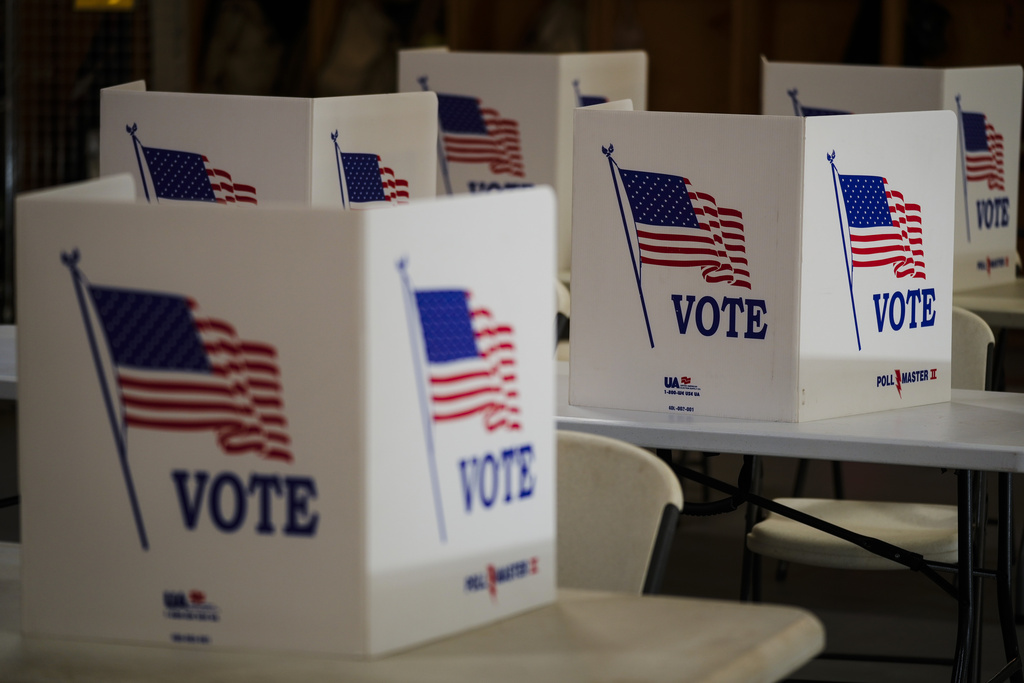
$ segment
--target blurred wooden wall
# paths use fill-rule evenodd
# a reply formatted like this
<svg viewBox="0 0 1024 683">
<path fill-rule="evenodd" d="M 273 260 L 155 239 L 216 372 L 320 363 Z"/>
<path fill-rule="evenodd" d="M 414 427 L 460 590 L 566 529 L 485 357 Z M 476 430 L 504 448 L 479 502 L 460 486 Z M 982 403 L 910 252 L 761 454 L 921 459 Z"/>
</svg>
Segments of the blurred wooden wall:
<svg viewBox="0 0 1024 683">
<path fill-rule="evenodd" d="M 758 113 L 760 55 L 779 61 L 880 63 L 889 65 L 966 66 L 1024 62 L 1024 0 L 575 0 L 446 0 L 447 45 L 455 50 L 527 50 L 546 11 L 558 2 L 576 7 L 582 16 L 584 50 L 643 49 L 649 53 L 649 108 L 657 110 L 735 113 Z"/>
</svg>

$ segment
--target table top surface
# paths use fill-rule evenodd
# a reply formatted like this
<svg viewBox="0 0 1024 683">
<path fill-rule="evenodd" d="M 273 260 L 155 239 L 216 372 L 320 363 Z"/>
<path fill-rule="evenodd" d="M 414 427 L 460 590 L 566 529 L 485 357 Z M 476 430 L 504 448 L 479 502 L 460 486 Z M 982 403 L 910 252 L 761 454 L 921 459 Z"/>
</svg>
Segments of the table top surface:
<svg viewBox="0 0 1024 683">
<path fill-rule="evenodd" d="M 1024 330 L 1024 279 L 1017 279 L 1010 282 L 998 285 L 953 294 L 953 304 L 975 312 L 993 327 L 1006 327 Z"/>
<path fill-rule="evenodd" d="M 6 683 L 68 682 L 103 683 L 170 681 L 257 683 L 275 681 L 410 681 L 448 683 L 463 681 L 568 682 L 575 681 L 677 681 L 689 683 L 765 682 L 779 680 L 796 670 L 824 648 L 824 628 L 812 614 L 796 608 L 691 598 L 651 597 L 584 591 L 560 590 L 556 603 L 405 652 L 373 660 L 356 660 L 319 655 L 175 649 L 19 636 L 20 587 L 16 545 L 0 543 L 0 679 Z"/>
<path fill-rule="evenodd" d="M 950 402 L 837 418 L 798 423 L 778 422 L 572 406 L 568 404 L 568 363 L 560 362 L 557 375 L 556 428 L 601 434 L 646 447 L 747 454 L 1007 472 L 1024 472 L 1024 394 L 1014 393 L 953 390 Z"/>
</svg>

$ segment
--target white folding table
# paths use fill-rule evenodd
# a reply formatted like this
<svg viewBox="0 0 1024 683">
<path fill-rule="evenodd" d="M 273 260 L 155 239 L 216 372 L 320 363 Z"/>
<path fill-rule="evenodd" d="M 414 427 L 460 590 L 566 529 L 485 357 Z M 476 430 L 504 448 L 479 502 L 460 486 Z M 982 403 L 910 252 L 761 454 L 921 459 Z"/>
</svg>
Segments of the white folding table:
<svg viewBox="0 0 1024 683">
<path fill-rule="evenodd" d="M 954 390 L 951 402 L 802 423 L 788 423 L 698 416 L 694 415 L 580 407 L 568 405 L 568 363 L 560 362 L 557 373 L 557 428 L 610 436 L 645 447 L 699 451 L 948 468 L 958 470 L 958 502 L 961 527 L 958 572 L 958 636 L 953 681 L 967 680 L 976 654 L 971 647 L 976 607 L 970 577 L 981 575 L 996 579 L 999 609 L 1008 672 L 1012 672 L 1015 681 L 1023 681 L 1010 586 L 1012 546 L 1011 473 L 1024 472 L 1024 394 Z M 970 520 L 974 472 L 999 472 L 999 558 L 995 571 L 975 567 Z"/>
<path fill-rule="evenodd" d="M 200 683 L 285 683 L 290 681 L 455 683 L 466 681 L 550 683 L 616 681 L 674 681 L 684 683 L 767 683 L 784 678 L 819 653 L 824 645 L 824 628 L 815 616 L 801 609 L 726 601 L 562 590 L 554 604 L 394 655 L 368 660 L 293 653 L 239 652 L 153 647 L 20 636 L 18 608 L 20 587 L 15 548 L 0 543 L 0 681 L 7 683 L 71 682 L 134 683 L 177 681 Z"/>
</svg>

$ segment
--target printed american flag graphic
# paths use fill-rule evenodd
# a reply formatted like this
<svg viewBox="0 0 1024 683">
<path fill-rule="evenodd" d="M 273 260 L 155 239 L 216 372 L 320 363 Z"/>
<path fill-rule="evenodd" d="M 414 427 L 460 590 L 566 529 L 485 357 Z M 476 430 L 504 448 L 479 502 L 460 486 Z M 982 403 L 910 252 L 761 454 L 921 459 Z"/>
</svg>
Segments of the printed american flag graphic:
<svg viewBox="0 0 1024 683">
<path fill-rule="evenodd" d="M 524 177 L 525 173 L 520 138 L 518 122 L 513 119 L 501 116 L 498 111 L 482 106 L 477 98 L 462 95 L 438 94 L 439 117 L 445 157 L 451 163 L 486 163 L 492 173 Z"/>
<path fill-rule="evenodd" d="M 606 103 L 608 101 L 606 97 L 598 95 L 580 95 L 578 99 L 578 106 L 585 107 Z"/>
<path fill-rule="evenodd" d="M 798 90 L 794 88 L 786 91 L 793 103 L 796 115 L 806 117 L 846 115 L 852 112 L 822 107 L 805 106 L 801 103 L 798 96 Z"/>
<path fill-rule="evenodd" d="M 353 208 L 362 208 L 380 202 L 395 204 L 406 204 L 409 199 L 409 184 L 407 180 L 397 178 L 392 169 L 383 165 L 379 155 L 367 153 L 341 153 L 341 160 L 349 202 Z"/>
<path fill-rule="evenodd" d="M 214 431 L 219 446 L 226 455 L 253 453 L 272 460 L 292 462 L 276 349 L 268 344 L 240 339 L 231 323 L 201 315 L 194 300 L 180 295 L 89 285 L 88 291 L 108 344 L 119 388 L 124 427 L 177 431 Z"/>
<path fill-rule="evenodd" d="M 511 326 L 497 322 L 488 308 L 471 306 L 469 291 L 461 290 L 419 290 L 414 293 L 423 335 L 427 362 L 428 388 L 434 423 L 442 423 L 479 416 L 488 432 L 499 429 L 520 430 L 514 335 Z"/>
<path fill-rule="evenodd" d="M 910 277 L 925 279 L 925 270 L 921 209 L 920 205 L 907 202 L 902 193 L 889 187 L 886 178 L 880 176 L 850 175 L 839 174 L 839 178 L 850 231 L 850 248 L 853 267 L 876 267 L 891 265 L 897 278 Z"/>
<path fill-rule="evenodd" d="M 1003 137 L 988 120 L 984 113 L 970 112 L 962 112 L 962 118 L 967 182 L 986 182 L 990 190 L 1005 190 Z"/>
<path fill-rule="evenodd" d="M 741 211 L 719 205 L 714 196 L 694 189 L 687 178 L 675 175 L 622 169 L 618 172 L 632 212 L 642 264 L 676 267 L 699 267 L 706 282 L 724 283 L 751 289 L 748 261 L 746 256 L 744 228 Z"/>
<path fill-rule="evenodd" d="M 231 173 L 212 166 L 205 155 L 196 153 L 141 146 L 154 184 L 156 196 L 161 199 L 215 202 L 221 204 L 257 204 L 256 189 L 252 186 L 233 182 Z"/>
<path fill-rule="evenodd" d="M 838 110 L 821 107 L 810 107 L 800 104 L 800 114 L 805 117 L 825 116 L 846 115 L 851 114 L 848 111 Z"/>
</svg>

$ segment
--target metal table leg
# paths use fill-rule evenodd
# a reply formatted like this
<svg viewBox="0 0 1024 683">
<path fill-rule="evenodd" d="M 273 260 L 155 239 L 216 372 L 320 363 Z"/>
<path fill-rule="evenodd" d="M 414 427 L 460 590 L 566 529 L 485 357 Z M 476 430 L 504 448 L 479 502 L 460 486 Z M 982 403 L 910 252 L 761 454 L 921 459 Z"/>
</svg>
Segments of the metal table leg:
<svg viewBox="0 0 1024 683">
<path fill-rule="evenodd" d="M 962 470 L 958 473 L 958 585 L 958 625 L 953 667 L 950 678 L 953 683 L 966 683 L 971 680 L 973 672 L 972 659 L 974 620 L 974 543 L 972 519 L 973 515 L 974 472 Z"/>
</svg>

